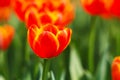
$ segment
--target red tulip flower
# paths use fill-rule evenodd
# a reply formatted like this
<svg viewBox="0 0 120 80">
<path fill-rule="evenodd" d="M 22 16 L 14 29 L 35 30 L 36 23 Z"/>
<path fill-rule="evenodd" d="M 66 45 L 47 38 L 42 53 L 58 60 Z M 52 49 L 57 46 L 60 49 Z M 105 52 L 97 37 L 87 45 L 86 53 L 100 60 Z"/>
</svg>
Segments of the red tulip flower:
<svg viewBox="0 0 120 80">
<path fill-rule="evenodd" d="M 120 0 L 114 0 L 112 5 L 111 8 L 111 14 L 115 17 L 119 17 L 120 19 Z M 109 2 L 109 1 L 108 0 L 108 2 Z"/>
<path fill-rule="evenodd" d="M 3 25 L 5 26 L 0 26 L 0 50 L 6 50 L 9 46 L 13 38 L 14 32 L 14 28 L 8 25 Z"/>
<path fill-rule="evenodd" d="M 35 53 L 37 55 L 42 58 L 50 58 L 58 56 L 68 45 L 71 39 L 71 35 L 72 33 L 71 29 L 68 28 L 58 29 L 58 27 L 54 25 L 50 24 L 45 24 L 47 25 L 44 25 L 39 28 L 38 26 L 34 25 L 33 25 L 30 27 L 29 27 L 27 35 L 28 37 L 28 41 L 32 49 Z"/>
<path fill-rule="evenodd" d="M 114 0 L 108 0 L 110 1 L 106 0 L 80 0 L 81 2 L 81 4 L 83 7 L 89 14 L 94 15 L 108 16 L 111 15 L 109 13 L 111 5 L 112 5 L 113 1 Z"/>
<path fill-rule="evenodd" d="M 112 80 L 120 80 L 120 56 L 117 57 L 116 56 L 112 63 Z"/>
</svg>

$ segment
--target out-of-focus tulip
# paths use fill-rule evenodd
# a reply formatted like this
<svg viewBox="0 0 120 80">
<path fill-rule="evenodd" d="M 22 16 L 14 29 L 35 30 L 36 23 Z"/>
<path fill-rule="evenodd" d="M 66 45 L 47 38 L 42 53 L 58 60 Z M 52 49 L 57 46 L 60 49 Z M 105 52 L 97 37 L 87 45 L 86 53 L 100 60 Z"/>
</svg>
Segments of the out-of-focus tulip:
<svg viewBox="0 0 120 80">
<path fill-rule="evenodd" d="M 11 12 L 12 2 L 11 0 L 0 0 L 0 20 L 8 20 L 10 16 Z M 14 3 L 14 0 L 13 1 Z"/>
<path fill-rule="evenodd" d="M 28 9 L 32 6 L 37 6 L 34 4 L 34 0 L 15 0 L 14 9 L 15 12 L 18 17 L 21 21 L 24 21 L 25 19 L 25 14 L 27 10 Z"/>
<path fill-rule="evenodd" d="M 8 25 L 3 25 L 5 26 L 0 26 L 0 50 L 6 50 L 10 44 L 13 38 L 14 34 L 14 28 Z"/>
<path fill-rule="evenodd" d="M 68 28 L 58 29 L 58 27 L 54 25 L 50 24 L 46 24 L 39 28 L 38 26 L 34 25 L 33 24 L 30 28 L 29 26 L 28 32 L 27 34 L 29 43 L 32 49 L 35 53 L 37 55 L 42 58 L 52 58 L 58 56 L 68 45 L 71 39 L 72 30 Z"/>
<path fill-rule="evenodd" d="M 115 17 L 119 17 L 120 19 L 120 0 L 114 0 L 112 5 L 111 8 L 111 14 Z M 108 0 L 108 2 L 109 2 L 109 1 Z"/>
<path fill-rule="evenodd" d="M 111 5 L 112 5 L 114 0 L 108 0 L 110 1 L 106 0 L 80 0 L 81 2 L 81 4 L 83 7 L 89 14 L 94 15 L 108 16 L 110 15 L 109 10 L 110 12 Z"/>
<path fill-rule="evenodd" d="M 65 26 L 66 25 L 72 21 L 74 17 L 74 11 L 73 7 L 70 2 L 69 0 L 16 0 L 15 11 L 20 19 L 23 21 L 25 21 L 27 24 L 28 25 L 32 24 L 37 21 L 40 23 L 38 24 L 45 24 L 49 23 L 61 26 Z M 31 19 L 32 17 L 33 19 L 33 20 Z"/>
<path fill-rule="evenodd" d="M 0 8 L 0 21 L 4 20 L 8 20 L 10 16 L 11 11 L 10 8 L 6 7 L 7 8 Z"/>
<path fill-rule="evenodd" d="M 111 70 L 112 76 L 112 80 L 120 80 L 120 56 L 117 57 L 116 56 L 112 63 L 112 72 Z"/>
</svg>

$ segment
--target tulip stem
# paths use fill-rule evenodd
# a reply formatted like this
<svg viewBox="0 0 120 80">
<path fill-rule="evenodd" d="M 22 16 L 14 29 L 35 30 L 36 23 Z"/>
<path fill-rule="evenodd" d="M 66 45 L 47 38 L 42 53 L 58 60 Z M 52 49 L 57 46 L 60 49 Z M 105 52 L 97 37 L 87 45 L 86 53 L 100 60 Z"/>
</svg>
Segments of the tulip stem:
<svg viewBox="0 0 120 80">
<path fill-rule="evenodd" d="M 117 55 L 116 53 L 117 57 L 120 53 L 120 37 L 119 33 L 117 33 L 116 38 L 116 45 L 117 49 L 116 47 L 117 51 L 116 49 Z"/>
<path fill-rule="evenodd" d="M 6 80 L 10 80 L 9 72 L 7 63 L 6 56 L 7 52 L 6 54 L 5 52 L 1 50 L 0 53 L 0 70 L 2 74 L 5 78 Z"/>
<path fill-rule="evenodd" d="M 97 18 L 92 16 L 91 19 L 90 27 L 91 29 L 89 39 L 89 44 L 88 57 L 88 66 L 90 67 L 88 67 L 91 72 L 93 72 L 94 66 L 94 53 L 95 43 L 96 29 L 95 25 L 96 19 Z"/>
<path fill-rule="evenodd" d="M 48 74 L 49 69 L 50 65 L 50 59 L 45 59 L 44 62 L 43 69 L 42 80 L 47 80 L 48 78 L 47 74 Z"/>
<path fill-rule="evenodd" d="M 30 57 L 29 48 L 28 42 L 26 41 L 25 49 L 26 47 L 25 51 L 26 49 L 25 54 L 25 59 L 27 63 L 30 61 Z"/>
</svg>

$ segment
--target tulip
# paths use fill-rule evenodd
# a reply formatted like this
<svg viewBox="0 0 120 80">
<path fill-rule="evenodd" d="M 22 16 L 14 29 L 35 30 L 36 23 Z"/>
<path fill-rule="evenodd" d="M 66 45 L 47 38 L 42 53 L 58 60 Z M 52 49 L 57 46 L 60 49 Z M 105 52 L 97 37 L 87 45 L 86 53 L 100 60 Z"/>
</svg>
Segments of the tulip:
<svg viewBox="0 0 120 80">
<path fill-rule="evenodd" d="M 49 23 L 54 24 L 59 26 L 63 26 L 62 27 L 67 25 L 68 24 L 73 20 L 74 16 L 74 11 L 73 7 L 70 2 L 69 0 L 16 0 L 16 3 L 14 7 L 16 13 L 20 19 L 21 20 L 26 22 L 27 23 L 27 27 L 28 27 L 32 24 L 36 23 L 36 21 L 38 21 L 37 24 L 45 24 Z"/>
<path fill-rule="evenodd" d="M 14 32 L 14 28 L 8 25 L 3 25 L 5 26 L 0 26 L 0 50 L 6 50 L 9 46 L 13 38 Z"/>
<path fill-rule="evenodd" d="M 8 20 L 10 16 L 11 12 L 11 8 L 13 4 L 12 4 L 11 0 L 0 0 L 0 20 Z M 14 0 L 13 1 L 14 3 Z"/>
<path fill-rule="evenodd" d="M 40 12 L 37 10 L 38 9 L 34 7 L 30 9 L 26 12 L 25 19 L 26 24 L 27 22 L 27 27 L 29 27 L 31 25 L 36 23 L 37 24 L 44 24 L 42 25 L 49 23 L 56 25 L 59 27 L 63 27 L 70 23 L 73 19 L 74 17 L 74 12 L 72 7 L 72 11 L 71 9 L 67 9 L 62 12 L 56 11 L 56 10 L 51 12 L 51 11 L 48 10 Z"/>
<path fill-rule="evenodd" d="M 51 24 L 48 24 L 44 25 L 40 26 L 42 27 L 35 26 L 37 25 L 31 25 L 33 26 L 29 27 L 27 35 L 28 37 L 28 41 L 31 47 L 35 54 L 42 58 L 52 58 L 57 56 L 67 47 L 70 42 L 71 38 L 72 30 L 68 28 L 59 29 L 57 26 Z"/>
<path fill-rule="evenodd" d="M 110 1 L 104 0 L 80 0 L 81 2 L 81 4 L 86 11 L 87 12 L 92 15 L 97 15 L 104 16 L 108 16 L 111 14 L 109 12 L 112 4 L 113 2 L 113 0 L 108 0 Z"/>
<path fill-rule="evenodd" d="M 119 17 L 120 19 L 120 0 L 114 0 L 112 5 L 111 8 L 111 14 L 115 17 Z"/>
<path fill-rule="evenodd" d="M 120 56 L 117 57 L 116 56 L 112 63 L 112 80 L 120 80 Z"/>
<path fill-rule="evenodd" d="M 18 17 L 21 21 L 24 21 L 25 19 L 25 17 L 24 17 L 27 10 L 28 9 L 32 6 L 36 6 L 34 4 L 34 0 L 15 0 L 14 9 L 15 12 Z"/>
<path fill-rule="evenodd" d="M 27 25 L 27 28 L 29 28 L 29 26 L 33 25 L 31 24 L 42 25 L 40 24 L 44 25 L 49 23 L 58 25 L 58 22 L 60 25 L 59 21 L 61 21 L 62 15 L 58 12 L 57 11 L 51 12 L 49 11 L 45 12 L 41 12 L 39 13 L 37 9 L 35 7 L 31 7 L 33 8 L 29 8 L 31 9 L 27 11 L 25 17 L 25 21 Z"/>
</svg>

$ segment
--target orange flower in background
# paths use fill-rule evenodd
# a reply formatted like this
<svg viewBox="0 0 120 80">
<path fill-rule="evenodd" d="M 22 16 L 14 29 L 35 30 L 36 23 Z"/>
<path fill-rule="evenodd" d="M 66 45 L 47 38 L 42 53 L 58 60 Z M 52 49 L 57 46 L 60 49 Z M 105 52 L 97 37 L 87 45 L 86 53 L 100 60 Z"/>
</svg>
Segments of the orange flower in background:
<svg viewBox="0 0 120 80">
<path fill-rule="evenodd" d="M 112 80 L 120 80 L 120 56 L 117 57 L 116 56 L 112 63 Z"/>
<path fill-rule="evenodd" d="M 69 0 L 16 0 L 15 11 L 20 19 L 23 21 L 24 21 L 28 24 L 26 25 L 30 25 L 28 27 L 36 21 L 40 24 L 44 24 L 51 23 L 57 25 L 64 26 L 68 24 L 73 20 L 74 16 L 74 11 L 73 7 L 70 2 Z M 30 19 L 33 18 L 34 18 L 34 20 Z M 38 20 L 35 20 L 36 19 Z"/>
<path fill-rule="evenodd" d="M 80 0 L 81 2 L 81 4 L 83 7 L 89 14 L 94 15 L 108 16 L 110 15 L 109 10 L 110 12 L 111 5 L 112 5 L 114 0 L 108 0 L 110 1 L 106 0 Z"/>
<path fill-rule="evenodd" d="M 11 0 L 0 0 L 0 20 L 8 20 L 10 16 L 12 4 L 12 1 L 14 1 L 14 0 L 11 1 Z"/>
<path fill-rule="evenodd" d="M 14 32 L 14 28 L 8 25 L 3 25 L 5 26 L 0 26 L 0 50 L 6 50 L 10 44 L 13 38 Z"/>
<path fill-rule="evenodd" d="M 58 23 L 60 20 L 61 22 L 62 16 L 59 12 L 56 11 L 52 12 L 49 11 L 45 12 L 44 11 L 39 13 L 37 9 L 33 7 L 31 8 L 29 8 L 31 9 L 26 12 L 25 21 L 27 25 L 27 27 L 32 26 L 30 25 L 35 24 L 39 26 L 40 25 L 44 25 L 49 23 L 54 24 L 58 25 L 55 23 Z"/>
<path fill-rule="evenodd" d="M 68 45 L 71 39 L 71 35 L 72 33 L 71 29 L 68 28 L 58 29 L 58 27 L 54 25 L 50 24 L 45 24 L 47 25 L 43 25 L 40 29 L 38 26 L 34 25 L 31 26 L 28 30 L 28 35 L 27 33 L 29 43 L 31 47 L 35 53 L 37 55 L 42 58 L 50 58 L 58 56 Z"/>
<path fill-rule="evenodd" d="M 15 12 L 20 20 L 23 21 L 25 20 L 25 14 L 27 10 L 28 9 L 32 6 L 37 6 L 35 5 L 34 4 L 34 0 L 15 0 L 14 9 Z"/>
</svg>

